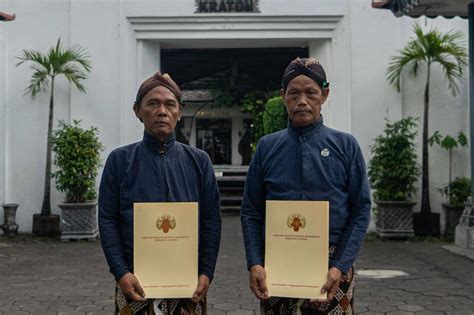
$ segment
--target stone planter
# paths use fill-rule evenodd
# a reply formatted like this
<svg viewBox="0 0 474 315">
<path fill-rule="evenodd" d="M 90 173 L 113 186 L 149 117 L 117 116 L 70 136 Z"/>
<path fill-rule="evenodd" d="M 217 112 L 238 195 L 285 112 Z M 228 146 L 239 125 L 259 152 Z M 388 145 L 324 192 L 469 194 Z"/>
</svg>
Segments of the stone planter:
<svg viewBox="0 0 474 315">
<path fill-rule="evenodd" d="M 377 205 L 376 224 L 376 233 L 382 238 L 406 238 L 414 235 L 413 226 L 412 210 L 416 203 L 417 202 L 405 201 L 374 201 Z"/>
<path fill-rule="evenodd" d="M 472 199 L 472 197 L 468 197 L 463 213 L 455 229 L 455 244 L 460 247 L 464 249 L 474 249 L 474 205 Z"/>
<path fill-rule="evenodd" d="M 19 205 L 15 204 L 11 203 L 13 204 L 4 204 L 2 205 L 4 209 L 4 223 L 1 227 L 3 231 L 5 236 L 12 236 L 17 235 L 19 226 L 16 223 L 16 212 Z"/>
<path fill-rule="evenodd" d="M 90 241 L 96 240 L 98 235 L 97 212 L 97 201 L 92 202 L 82 203 L 65 203 L 57 205 L 62 209 L 61 228 L 61 240 L 67 241 L 73 239 L 86 239 Z"/>
<path fill-rule="evenodd" d="M 453 236 L 454 234 L 455 228 L 458 223 L 461 216 L 466 206 L 462 205 L 453 205 L 445 203 L 443 203 L 442 206 L 445 218 L 445 226 L 444 235 L 447 236 Z"/>
</svg>

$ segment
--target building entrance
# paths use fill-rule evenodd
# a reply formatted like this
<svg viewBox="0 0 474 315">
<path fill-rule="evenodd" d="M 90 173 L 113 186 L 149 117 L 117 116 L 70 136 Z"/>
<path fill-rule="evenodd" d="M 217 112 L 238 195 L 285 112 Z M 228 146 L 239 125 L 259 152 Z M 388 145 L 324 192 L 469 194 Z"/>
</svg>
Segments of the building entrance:
<svg viewBox="0 0 474 315">
<path fill-rule="evenodd" d="M 196 147 L 207 152 L 209 155 L 213 164 L 218 165 L 231 164 L 232 152 L 232 119 L 198 119 L 196 125 Z"/>
</svg>

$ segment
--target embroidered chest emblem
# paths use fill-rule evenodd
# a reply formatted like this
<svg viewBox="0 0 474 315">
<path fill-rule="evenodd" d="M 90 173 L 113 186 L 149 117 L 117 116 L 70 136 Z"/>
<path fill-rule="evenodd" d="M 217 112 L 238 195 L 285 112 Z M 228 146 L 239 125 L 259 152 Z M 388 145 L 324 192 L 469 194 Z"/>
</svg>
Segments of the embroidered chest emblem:
<svg viewBox="0 0 474 315">
<path fill-rule="evenodd" d="M 321 150 L 321 156 L 325 157 L 329 156 L 330 153 L 328 149 L 327 148 L 323 148 L 325 149 Z"/>
</svg>

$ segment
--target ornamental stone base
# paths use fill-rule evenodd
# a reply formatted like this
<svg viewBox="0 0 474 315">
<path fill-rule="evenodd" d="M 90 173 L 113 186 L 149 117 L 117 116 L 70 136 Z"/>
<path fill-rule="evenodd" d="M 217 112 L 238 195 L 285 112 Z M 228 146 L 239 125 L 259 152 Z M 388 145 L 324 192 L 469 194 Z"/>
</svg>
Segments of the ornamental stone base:
<svg viewBox="0 0 474 315">
<path fill-rule="evenodd" d="M 470 249 L 474 249 L 474 206 L 470 197 L 463 213 L 455 230 L 455 244 L 463 248 Z"/>
<path fill-rule="evenodd" d="M 58 205 L 62 211 L 61 228 L 61 240 L 65 241 L 77 239 L 86 239 L 90 241 L 96 240 L 98 236 L 97 211 L 97 202 L 90 202 L 86 203 L 66 203 Z"/>
<path fill-rule="evenodd" d="M 376 226 L 376 233 L 382 238 L 406 238 L 414 235 L 412 215 L 412 209 L 416 203 L 410 201 L 406 202 L 400 201 L 375 201 L 377 205 Z"/>
<path fill-rule="evenodd" d="M 453 205 L 445 203 L 442 204 L 445 220 L 445 226 L 444 235 L 447 236 L 453 236 L 454 234 L 455 228 L 456 226 L 459 222 L 460 218 L 463 213 L 465 207 L 462 205 Z"/>
</svg>

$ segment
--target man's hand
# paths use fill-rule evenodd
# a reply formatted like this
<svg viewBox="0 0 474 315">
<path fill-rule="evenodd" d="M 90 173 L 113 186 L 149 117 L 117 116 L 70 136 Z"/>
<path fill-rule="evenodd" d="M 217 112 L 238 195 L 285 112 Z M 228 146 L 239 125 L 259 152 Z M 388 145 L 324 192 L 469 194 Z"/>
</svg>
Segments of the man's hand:
<svg viewBox="0 0 474 315">
<path fill-rule="evenodd" d="M 197 288 L 193 294 L 192 301 L 195 303 L 197 303 L 203 299 L 206 295 L 209 288 L 210 283 L 210 279 L 205 275 L 203 274 L 199 276 Z"/>
<path fill-rule="evenodd" d="M 137 279 L 133 274 L 129 272 L 129 273 L 126 274 L 119 280 L 118 284 L 121 290 L 126 297 L 131 300 L 137 302 L 145 301 L 145 294 L 143 289 L 139 283 Z"/>
<path fill-rule="evenodd" d="M 328 292 L 327 299 L 325 300 L 318 300 L 316 299 L 310 300 L 310 303 L 317 304 L 322 302 L 326 302 L 330 303 L 333 299 L 339 287 L 340 281 L 342 276 L 342 272 L 338 269 L 335 267 L 333 267 L 329 269 L 327 276 L 327 281 L 324 285 L 321 290 L 321 293 L 325 293 Z"/>
<path fill-rule="evenodd" d="M 0 12 L 0 16 L 1 16 L 5 19 L 3 20 L 7 22 L 11 21 L 14 21 L 16 17 L 16 14 L 8 14 L 4 12 Z"/>
<path fill-rule="evenodd" d="M 264 300 L 269 299 L 267 286 L 266 285 L 266 272 L 264 268 L 259 265 L 255 265 L 250 268 L 250 287 L 252 291 L 258 299 Z"/>
</svg>

